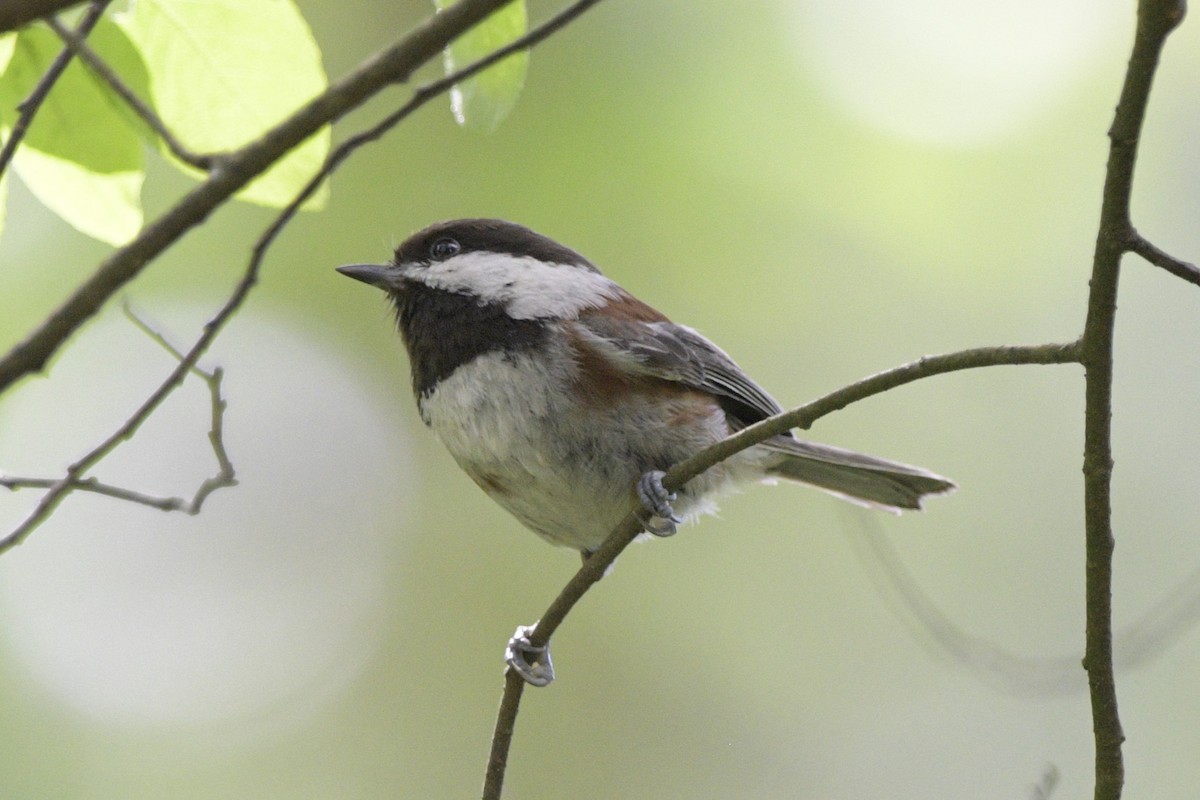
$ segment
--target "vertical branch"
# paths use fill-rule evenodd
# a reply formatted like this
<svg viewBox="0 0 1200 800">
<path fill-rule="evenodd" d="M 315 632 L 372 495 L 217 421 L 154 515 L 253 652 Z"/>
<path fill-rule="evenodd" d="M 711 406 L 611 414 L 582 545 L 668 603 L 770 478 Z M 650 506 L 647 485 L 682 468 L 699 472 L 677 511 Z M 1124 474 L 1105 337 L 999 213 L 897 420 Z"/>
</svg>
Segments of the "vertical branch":
<svg viewBox="0 0 1200 800">
<path fill-rule="evenodd" d="M 1117 800 L 1121 795 L 1124 779 L 1122 748 L 1124 737 L 1118 711 L 1112 655 L 1112 560 L 1114 541 L 1111 520 L 1113 343 L 1120 260 L 1137 239 L 1129 210 L 1137 148 L 1154 75 L 1166 37 L 1183 19 L 1185 8 L 1183 0 L 1140 0 L 1135 41 L 1113 124 L 1109 130 L 1110 146 L 1085 326 L 1081 344 L 1081 358 L 1086 371 L 1084 457 L 1086 552 L 1086 643 L 1083 664 L 1088 676 L 1095 742 L 1095 800 Z"/>
</svg>

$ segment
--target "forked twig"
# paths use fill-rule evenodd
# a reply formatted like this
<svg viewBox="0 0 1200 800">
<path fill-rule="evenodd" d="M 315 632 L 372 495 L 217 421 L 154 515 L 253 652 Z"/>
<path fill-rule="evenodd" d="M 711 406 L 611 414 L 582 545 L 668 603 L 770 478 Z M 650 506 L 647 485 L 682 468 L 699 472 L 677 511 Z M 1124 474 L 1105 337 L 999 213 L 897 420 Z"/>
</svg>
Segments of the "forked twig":
<svg viewBox="0 0 1200 800">
<path fill-rule="evenodd" d="M 218 466 L 217 473 L 203 481 L 190 499 L 179 497 L 160 497 L 103 482 L 94 477 L 82 477 L 83 470 L 68 470 L 66 476 L 59 478 L 35 478 L 0 475 L 0 487 L 15 491 L 22 489 L 42 489 L 58 491 L 63 497 L 74 491 L 84 491 L 169 512 L 181 511 L 191 515 L 199 514 L 204 503 L 211 494 L 220 489 L 237 485 L 236 473 L 224 442 L 224 414 L 227 404 L 222 394 L 223 369 L 218 367 L 209 372 L 193 365 L 188 370 L 206 383 L 210 396 L 210 427 L 208 439 Z M 125 314 L 139 329 L 168 352 L 179 362 L 185 356 L 167 340 L 164 335 L 146 322 L 126 303 L 123 307 Z M 123 440 L 111 438 L 106 440 L 107 448 L 90 463 L 92 467 L 115 450 Z"/>
</svg>

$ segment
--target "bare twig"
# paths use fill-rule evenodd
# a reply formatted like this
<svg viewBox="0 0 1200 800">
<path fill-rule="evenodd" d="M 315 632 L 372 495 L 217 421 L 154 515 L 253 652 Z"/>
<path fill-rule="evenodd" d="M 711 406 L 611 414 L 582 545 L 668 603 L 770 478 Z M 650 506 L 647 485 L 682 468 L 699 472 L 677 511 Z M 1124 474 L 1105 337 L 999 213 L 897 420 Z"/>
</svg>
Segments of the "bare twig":
<svg viewBox="0 0 1200 800">
<path fill-rule="evenodd" d="M 187 148 L 173 133 L 150 107 L 136 95 L 106 63 L 78 36 L 55 18 L 49 18 L 47 24 L 96 76 L 105 82 L 155 134 L 159 136 L 172 154 L 181 161 L 203 171 L 209 170 L 218 156 L 196 153 Z"/>
<path fill-rule="evenodd" d="M 819 418 L 859 401 L 911 382 L 936 375 L 961 370 L 1005 365 L 1078 363 L 1079 357 L 1078 344 L 987 347 L 928 357 L 870 376 L 794 409 L 759 422 L 671 467 L 662 482 L 666 488 L 674 492 L 707 469 L 756 444 L 796 427 L 808 428 Z M 546 646 L 557 628 L 590 587 L 600 580 L 619 554 L 629 545 L 642 529 L 636 510 L 630 512 L 566 585 L 536 624 L 529 640 L 533 647 Z M 483 800 L 500 799 L 510 745 L 525 681 L 512 670 L 508 668 L 485 778 Z"/>
<path fill-rule="evenodd" d="M 1140 256 L 1148 262 L 1163 269 L 1179 278 L 1200 286 L 1200 269 L 1194 265 L 1174 257 L 1157 247 L 1139 234 L 1135 233 L 1130 245 L 1130 250 Z"/>
<path fill-rule="evenodd" d="M 199 487 L 191 500 L 181 505 L 180 509 L 192 515 L 198 514 L 208 496 L 218 489 L 237 485 L 236 473 L 224 443 L 224 414 L 228 406 L 221 394 L 221 384 L 224 374 L 221 367 L 216 367 L 210 372 L 201 369 L 193 358 L 189 363 L 185 355 L 167 340 L 164 335 L 149 324 L 133 310 L 127 300 L 123 305 L 123 311 L 130 320 L 149 337 L 166 350 L 182 365 L 187 365 L 190 372 L 205 381 L 210 393 L 210 429 L 208 438 L 219 469 L 217 474 L 205 480 Z"/>
<path fill-rule="evenodd" d="M 208 437 L 215 457 L 218 463 L 218 473 L 201 482 L 191 499 L 179 497 L 156 497 L 138 491 L 103 483 L 94 478 L 68 479 L 64 496 L 72 491 L 85 491 L 170 512 L 181 511 L 191 515 L 199 515 L 207 498 L 218 489 L 237 486 L 235 470 L 225 448 L 223 437 L 223 415 L 227 405 L 221 395 L 221 384 L 224 374 L 222 369 L 218 368 L 211 373 L 203 373 L 211 395 L 211 425 Z M 42 479 L 24 478 L 0 475 L 0 486 L 14 491 L 24 488 L 55 489 L 65 479 Z"/>
<path fill-rule="evenodd" d="M 1095 743 L 1095 800 L 1119 800 L 1124 782 L 1122 747 L 1124 736 L 1119 716 L 1112 655 L 1112 558 L 1114 543 L 1111 515 L 1113 343 L 1121 256 L 1132 248 L 1136 238 L 1129 211 L 1137 150 L 1154 75 L 1166 37 L 1183 19 L 1185 8 L 1183 0 L 1140 0 L 1134 45 L 1112 126 L 1099 228 L 1094 254 L 1087 315 L 1080 343 L 1081 359 L 1086 371 L 1084 455 L 1086 643 L 1083 664 L 1088 676 Z"/>
<path fill-rule="evenodd" d="M 390 85 L 407 80 L 418 67 L 437 56 L 448 43 L 505 4 L 509 0 L 461 0 L 417 26 L 399 42 L 367 60 L 360 67 L 254 141 L 224 157 L 203 182 L 152 223 L 148 224 L 130 243 L 112 253 L 87 280 L 83 281 L 63 304 L 0 359 L 0 394 L 25 375 L 39 371 L 64 342 L 120 289 L 166 249 L 249 182 L 276 163 L 280 157 L 325 126 L 347 114 Z"/>
<path fill-rule="evenodd" d="M 125 488 L 103 483 L 94 478 L 85 478 L 71 481 L 68 486 L 68 491 L 82 491 L 101 495 L 165 511 L 180 511 L 188 504 L 184 499 L 176 497 L 165 498 L 153 496 Z M 63 479 L 57 478 L 31 478 L 0 475 L 0 487 L 15 491 L 23 489 L 48 489 L 53 487 Z"/>
<path fill-rule="evenodd" d="M 19 115 L 8 138 L 0 149 L 0 175 L 4 174 L 12 160 L 18 146 L 26 134 L 33 119 L 53 87 L 69 64 L 74 54 L 70 47 L 63 49 L 55 59 L 29 95 L 18 107 Z M 86 38 L 102 16 L 111 0 L 94 0 L 73 35 L 81 41 Z"/>
<path fill-rule="evenodd" d="M 82 460 L 70 466 L 63 478 L 34 478 L 0 475 L 0 487 L 14 491 L 22 489 L 48 489 L 39 504 L 51 510 L 72 491 L 84 491 L 167 511 L 182 511 L 191 515 L 199 514 L 207 498 L 218 489 L 235 486 L 237 482 L 235 470 L 225 446 L 223 421 L 227 404 L 222 395 L 223 370 L 219 367 L 210 372 L 201 369 L 193 363 L 186 369 L 206 383 L 210 394 L 210 428 L 208 439 L 218 466 L 218 472 L 201 483 L 190 500 L 180 497 L 158 497 L 134 490 L 105 483 L 93 477 L 82 477 L 85 472 L 113 452 L 120 443 L 132 437 L 132 432 L 122 435 L 132 425 L 134 431 L 141 421 L 127 421 L 117 433 L 109 437 Z M 135 325 L 182 364 L 184 355 L 161 334 L 125 305 L 125 312 Z M 17 543 L 11 534 L 0 541 L 0 553 Z"/>
<path fill-rule="evenodd" d="M 830 393 L 806 405 L 756 423 L 678 465 L 685 481 L 747 447 L 794 428 L 808 429 L 819 418 L 866 398 L 914 381 L 940 374 L 974 368 L 1012 365 L 1077 363 L 1080 357 L 1078 343 L 986 347 L 927 357 L 879 373 Z M 668 471 L 666 483 L 674 490 L 678 485 L 672 481 L 672 471 Z"/>
<path fill-rule="evenodd" d="M 270 246 L 301 206 L 333 171 L 358 148 L 379 138 L 420 107 L 458 82 L 467 79 L 515 52 L 533 47 L 601 0 L 580 0 L 519 39 L 461 70 L 419 88 L 401 108 L 370 128 L 346 140 L 333 150 L 320 170 L 278 215 L 255 243 L 249 263 L 227 301 L 205 325 L 201 335 L 181 358 L 177 366 L 151 395 L 117 431 L 82 459 L 69 467 L 66 476 L 53 484 L 30 514 L 16 527 L 0 540 L 0 554 L 19 544 L 56 509 L 75 481 L 114 443 L 130 438 L 183 379 L 213 342 L 226 323 L 240 307 L 257 281 L 262 262 Z"/>
</svg>

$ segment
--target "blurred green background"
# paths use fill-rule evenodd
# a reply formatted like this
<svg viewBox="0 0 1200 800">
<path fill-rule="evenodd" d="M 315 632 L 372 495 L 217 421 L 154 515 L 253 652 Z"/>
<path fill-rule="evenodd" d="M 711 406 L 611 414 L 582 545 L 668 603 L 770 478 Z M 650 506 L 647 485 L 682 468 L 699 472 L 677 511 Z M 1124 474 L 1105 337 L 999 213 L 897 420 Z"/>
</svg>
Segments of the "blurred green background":
<svg viewBox="0 0 1200 800">
<path fill-rule="evenodd" d="M 272 250 L 253 298 L 205 360 L 226 367 L 227 442 L 242 484 L 213 496 L 200 517 L 171 516 L 101 498 L 75 496 L 24 545 L 0 559 L 0 796 L 7 798 L 456 798 L 477 795 L 501 687 L 502 646 L 517 624 L 532 622 L 578 566 L 574 553 L 548 547 L 483 497 L 420 424 L 409 396 L 407 366 L 382 297 L 333 273 L 337 263 L 383 260 L 405 235 L 439 218 L 494 215 L 522 222 L 581 251 L 638 296 L 711 336 L 787 406 L 923 354 L 987 344 L 1068 341 L 1081 330 L 1110 121 L 1133 32 L 1133 2 L 662 2 L 607 1 L 534 52 L 524 98 L 493 136 L 458 130 L 443 99 L 338 171 L 327 211 L 298 218 Z M 863 402 L 818 423 L 811 437 L 926 466 L 959 481 L 961 491 L 912 516 L 871 515 L 799 487 L 756 488 L 723 503 L 723 514 L 668 540 L 632 548 L 571 616 L 554 642 L 559 681 L 525 696 L 505 796 L 517 798 L 700 798 L 1027 797 L 1050 764 L 1061 774 L 1057 797 L 1091 796 L 1091 727 L 1082 654 L 1081 370 L 1067 366 L 1003 368 L 936 378 Z M 1198 596 L 1200 291 L 1130 258 L 1121 285 L 1115 413 L 1116 624 L 1129 796 L 1189 797 L 1200 782 Z M 0 404 L 0 467 L 12 474 L 53 475 L 114 428 L 172 367 L 168 359 L 111 308 L 55 360 L 46 378 L 30 380 Z M 1189 20 L 1169 42 L 1152 101 L 1134 195 L 1135 223 L 1152 241 L 1184 258 L 1198 258 L 1200 24 Z M 228 206 L 158 261 L 125 295 L 177 341 L 191 340 L 234 283 L 271 212 L 241 204 Z M 0 258 L 0 344 L 11 346 L 108 252 L 55 219 L 14 182 Z M 188 494 L 212 469 L 205 388 L 190 382 L 97 475 L 155 493 Z M 430 13 L 426 2 L 328 4 L 301 2 L 335 78 Z M 190 185 L 161 163 L 151 167 L 144 198 L 152 215 Z M 400 86 L 337 128 L 342 137 L 404 101 Z M 30 492 L 0 495 L 0 520 L 8 529 L 37 499 Z M 554 6 L 532 3 L 535 21 Z"/>
</svg>

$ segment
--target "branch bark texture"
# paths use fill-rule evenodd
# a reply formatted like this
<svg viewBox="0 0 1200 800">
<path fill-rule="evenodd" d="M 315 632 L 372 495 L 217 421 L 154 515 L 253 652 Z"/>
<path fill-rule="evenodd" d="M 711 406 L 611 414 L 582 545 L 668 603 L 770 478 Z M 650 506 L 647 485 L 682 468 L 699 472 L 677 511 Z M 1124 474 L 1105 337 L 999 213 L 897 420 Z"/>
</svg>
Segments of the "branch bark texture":
<svg viewBox="0 0 1200 800">
<path fill-rule="evenodd" d="M 1109 131 L 1110 144 L 1098 234 L 1094 254 L 1087 314 L 1081 345 L 1081 358 L 1086 371 L 1084 456 L 1086 640 L 1083 664 L 1088 676 L 1095 743 L 1095 800 L 1119 800 L 1124 786 L 1123 742 L 1124 734 L 1119 715 L 1112 652 L 1112 565 L 1115 543 L 1111 520 L 1113 347 L 1120 265 L 1123 254 L 1134 249 L 1138 237 L 1131 221 L 1130 204 L 1137 151 L 1154 75 L 1166 37 L 1183 19 L 1186 5 L 1180 0 L 1140 0 L 1135 40 L 1114 120 Z"/>
</svg>

